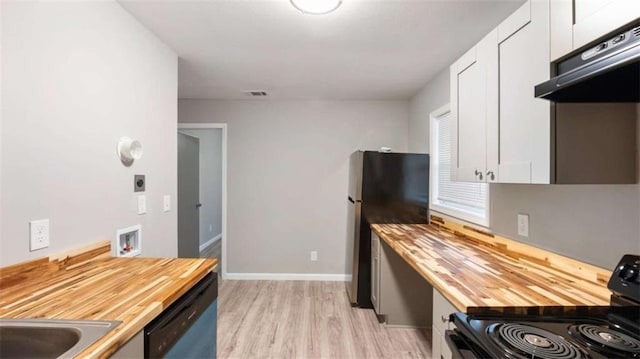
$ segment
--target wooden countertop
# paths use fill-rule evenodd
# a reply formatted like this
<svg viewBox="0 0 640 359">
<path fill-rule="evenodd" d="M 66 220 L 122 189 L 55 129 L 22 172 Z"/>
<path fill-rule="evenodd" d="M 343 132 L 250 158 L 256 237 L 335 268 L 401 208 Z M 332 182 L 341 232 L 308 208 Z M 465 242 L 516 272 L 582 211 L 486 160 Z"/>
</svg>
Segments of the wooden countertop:
<svg viewBox="0 0 640 359">
<path fill-rule="evenodd" d="M 102 242 L 67 255 L 45 258 L 0 269 L 0 318 L 36 318 L 90 320 L 118 320 L 123 322 L 97 342 L 82 352 L 78 357 L 106 358 L 115 352 L 160 313 L 216 267 L 217 259 L 140 258 L 111 258 L 109 242 Z"/>
<path fill-rule="evenodd" d="M 612 272 L 524 244 L 467 227 L 432 216 L 432 223 L 428 225 L 375 224 L 370 227 L 412 267 L 438 290 L 460 311 L 470 313 L 496 312 L 516 314 L 541 314 L 576 313 L 593 310 L 598 306 L 608 306 L 610 302 L 610 291 L 605 287 Z"/>
</svg>

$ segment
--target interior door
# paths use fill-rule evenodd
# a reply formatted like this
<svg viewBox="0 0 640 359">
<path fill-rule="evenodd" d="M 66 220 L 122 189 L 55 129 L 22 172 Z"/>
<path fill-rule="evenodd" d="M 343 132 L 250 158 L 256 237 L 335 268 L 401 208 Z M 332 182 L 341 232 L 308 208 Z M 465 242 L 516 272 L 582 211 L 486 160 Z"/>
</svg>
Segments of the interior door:
<svg viewBox="0 0 640 359">
<path fill-rule="evenodd" d="M 185 258 L 199 258 L 199 210 L 200 206 L 199 199 L 199 138 L 182 133 L 178 133 L 178 238 L 178 257 Z"/>
</svg>

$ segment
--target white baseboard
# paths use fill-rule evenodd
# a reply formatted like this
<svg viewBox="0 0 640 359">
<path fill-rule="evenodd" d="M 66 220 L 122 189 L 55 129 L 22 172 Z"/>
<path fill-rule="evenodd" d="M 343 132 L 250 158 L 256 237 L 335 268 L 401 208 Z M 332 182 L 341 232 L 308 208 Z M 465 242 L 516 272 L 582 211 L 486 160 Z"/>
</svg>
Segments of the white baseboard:
<svg viewBox="0 0 640 359">
<path fill-rule="evenodd" d="M 200 252 L 201 252 L 218 241 L 221 240 L 222 236 L 222 234 L 218 234 L 218 235 L 212 238 L 203 244 L 201 244 L 199 248 Z"/>
<path fill-rule="evenodd" d="M 224 279 L 233 280 L 293 280 L 316 281 L 346 281 L 351 276 L 344 274 L 310 274 L 288 273 L 227 273 Z"/>
</svg>

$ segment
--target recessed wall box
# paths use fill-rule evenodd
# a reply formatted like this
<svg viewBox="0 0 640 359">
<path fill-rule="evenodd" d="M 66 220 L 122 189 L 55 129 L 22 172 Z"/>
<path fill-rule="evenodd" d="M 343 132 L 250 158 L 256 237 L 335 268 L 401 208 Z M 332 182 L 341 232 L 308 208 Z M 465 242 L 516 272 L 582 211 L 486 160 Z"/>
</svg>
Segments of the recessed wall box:
<svg viewBox="0 0 640 359">
<path fill-rule="evenodd" d="M 118 257 L 132 257 L 139 256 L 141 253 L 142 236 L 141 225 L 136 225 L 128 228 L 119 229 L 116 234 L 116 242 L 114 247 L 116 251 L 115 255 Z"/>
<path fill-rule="evenodd" d="M 145 179 L 145 175 L 134 175 L 134 192 L 144 192 L 145 190 L 146 181 Z"/>
</svg>

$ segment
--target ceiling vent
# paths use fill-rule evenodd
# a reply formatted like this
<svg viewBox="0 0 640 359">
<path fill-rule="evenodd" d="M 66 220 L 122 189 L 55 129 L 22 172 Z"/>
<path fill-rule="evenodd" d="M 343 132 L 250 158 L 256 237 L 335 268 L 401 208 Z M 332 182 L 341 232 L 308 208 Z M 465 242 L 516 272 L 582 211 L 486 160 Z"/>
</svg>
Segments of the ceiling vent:
<svg viewBox="0 0 640 359">
<path fill-rule="evenodd" d="M 244 94 L 248 96 L 255 97 L 265 97 L 267 96 L 267 92 L 263 91 L 245 91 Z"/>
</svg>

